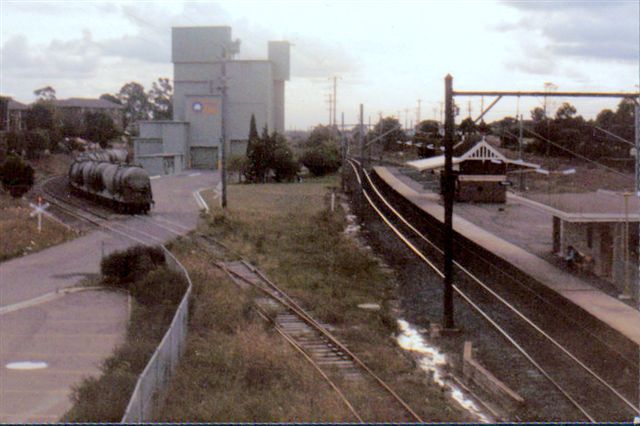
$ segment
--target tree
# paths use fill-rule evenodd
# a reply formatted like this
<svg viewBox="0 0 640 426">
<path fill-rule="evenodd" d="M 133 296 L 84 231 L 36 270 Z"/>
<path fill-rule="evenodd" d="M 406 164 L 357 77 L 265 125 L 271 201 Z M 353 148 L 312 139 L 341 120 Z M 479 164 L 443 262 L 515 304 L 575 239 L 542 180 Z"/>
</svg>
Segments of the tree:
<svg viewBox="0 0 640 426">
<path fill-rule="evenodd" d="M 37 101 L 51 101 L 56 99 L 56 91 L 51 86 L 47 86 L 39 89 L 37 89 L 33 92 L 37 99 Z"/>
<path fill-rule="evenodd" d="M 245 175 L 248 182 L 263 182 L 265 179 L 268 167 L 267 141 L 258 135 L 254 116 L 252 114 L 250 125 L 250 132 L 247 147 L 247 159 L 248 163 L 246 168 Z"/>
<path fill-rule="evenodd" d="M 316 125 L 313 129 L 311 133 L 307 139 L 307 145 L 312 145 L 319 144 L 331 141 L 333 142 L 337 142 L 337 132 L 335 128 L 330 126 L 320 125 Z"/>
<path fill-rule="evenodd" d="M 538 123 L 543 122 L 546 118 L 545 114 L 544 109 L 540 107 L 535 107 L 531 112 L 531 117 L 534 122 L 534 123 Z"/>
<path fill-rule="evenodd" d="M 106 147 L 109 141 L 117 137 L 119 133 L 111 117 L 107 114 L 103 112 L 86 112 L 84 117 L 85 127 L 84 137 L 89 140 L 99 143 L 102 148 Z"/>
<path fill-rule="evenodd" d="M 383 150 L 387 151 L 389 150 L 396 149 L 400 146 L 396 142 L 406 140 L 406 136 L 400 125 L 398 119 L 391 117 L 382 118 L 374 127 L 373 132 L 373 137 L 378 137 L 382 136 L 381 140 L 382 142 Z"/>
<path fill-rule="evenodd" d="M 439 137 L 439 123 L 434 120 L 423 120 L 418 124 L 417 129 L 417 133 L 422 133 L 428 136 L 433 137 Z"/>
<path fill-rule="evenodd" d="M 54 113 L 52 105 L 42 102 L 37 102 L 27 111 L 26 124 L 29 130 L 41 129 L 50 130 L 54 127 Z"/>
<path fill-rule="evenodd" d="M 34 171 L 32 167 L 24 162 L 19 156 L 10 153 L 5 162 L 0 167 L 0 180 L 4 188 L 15 198 L 21 197 L 25 193 L 31 188 L 34 182 Z"/>
<path fill-rule="evenodd" d="M 140 120 L 148 120 L 151 115 L 151 105 L 144 88 L 142 85 L 136 82 L 128 82 L 120 90 L 117 96 L 121 103 L 121 104 L 125 106 L 124 113 L 124 127 L 126 128 L 130 125 Z"/>
<path fill-rule="evenodd" d="M 248 165 L 248 159 L 246 155 L 235 155 L 230 157 L 227 166 L 227 170 L 231 173 L 236 173 L 238 177 L 238 183 L 241 183 L 242 176 L 246 174 L 246 172 Z"/>
<path fill-rule="evenodd" d="M 167 78 L 159 78 L 157 83 L 153 81 L 152 86 L 149 92 L 149 99 L 154 120 L 168 120 L 172 119 L 173 113 L 172 103 L 173 99 L 173 88 L 169 79 Z"/>
<path fill-rule="evenodd" d="M 472 118 L 468 117 L 462 121 L 459 126 L 460 131 L 465 135 L 469 135 L 474 133 L 477 131 L 477 127 L 475 123 Z"/>
<path fill-rule="evenodd" d="M 570 119 L 574 117 L 577 111 L 575 107 L 569 103 L 565 102 L 558 109 L 555 116 L 557 120 L 565 120 Z"/>
<path fill-rule="evenodd" d="M 299 165 L 297 161 L 295 161 L 292 151 L 287 142 L 286 138 L 276 132 L 274 132 L 271 137 L 273 151 L 271 157 L 271 162 L 270 166 L 274 173 L 274 179 L 278 182 L 293 180 L 299 171 Z"/>
<path fill-rule="evenodd" d="M 316 176 L 322 176 L 326 174 L 336 172 L 339 168 L 341 163 L 340 158 L 340 153 L 335 145 L 328 143 L 321 143 L 312 146 L 308 146 L 301 157 L 301 161 L 304 166 L 308 168 L 311 173 Z"/>
</svg>

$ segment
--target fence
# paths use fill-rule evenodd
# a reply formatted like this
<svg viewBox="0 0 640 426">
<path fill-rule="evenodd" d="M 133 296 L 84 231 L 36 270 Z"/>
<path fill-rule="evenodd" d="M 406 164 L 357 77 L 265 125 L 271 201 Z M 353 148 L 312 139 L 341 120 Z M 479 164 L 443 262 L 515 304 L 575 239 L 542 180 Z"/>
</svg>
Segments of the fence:
<svg viewBox="0 0 640 426">
<path fill-rule="evenodd" d="M 158 404 L 157 396 L 159 391 L 165 388 L 172 372 L 177 365 L 180 357 L 185 350 L 188 322 L 188 303 L 192 288 L 191 280 L 186 270 L 171 252 L 163 247 L 168 268 L 184 274 L 188 282 L 188 287 L 177 309 L 171 324 L 160 343 L 154 352 L 147 365 L 139 377 L 122 419 L 120 423 L 140 423 L 150 421 Z"/>
</svg>

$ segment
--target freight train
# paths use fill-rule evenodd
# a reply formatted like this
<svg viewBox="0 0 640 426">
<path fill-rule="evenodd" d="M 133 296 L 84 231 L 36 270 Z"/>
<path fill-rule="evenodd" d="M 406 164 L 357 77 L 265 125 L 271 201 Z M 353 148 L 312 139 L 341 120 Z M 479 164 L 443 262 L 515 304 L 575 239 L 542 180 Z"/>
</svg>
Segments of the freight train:
<svg viewBox="0 0 640 426">
<path fill-rule="evenodd" d="M 79 155 L 76 159 L 100 161 L 105 161 L 113 163 L 129 163 L 129 158 L 128 153 L 126 149 L 99 149 L 101 150 L 86 151 Z"/>
<path fill-rule="evenodd" d="M 68 175 L 69 184 L 73 192 L 106 205 L 127 214 L 148 213 L 153 202 L 150 179 L 147 171 L 140 166 L 96 160 L 85 157 L 80 157 L 71 164 Z"/>
</svg>

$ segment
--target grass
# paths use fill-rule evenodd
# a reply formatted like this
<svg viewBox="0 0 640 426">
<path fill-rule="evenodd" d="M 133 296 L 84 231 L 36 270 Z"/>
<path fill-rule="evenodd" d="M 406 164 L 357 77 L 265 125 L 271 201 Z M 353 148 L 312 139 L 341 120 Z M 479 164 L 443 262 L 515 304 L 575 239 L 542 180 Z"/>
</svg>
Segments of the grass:
<svg viewBox="0 0 640 426">
<path fill-rule="evenodd" d="M 4 193 L 0 193 L 0 249 L 0 261 L 4 261 L 12 258 L 30 254 L 75 238 L 78 234 L 48 217 L 42 217 L 42 232 L 37 231 L 37 218 L 32 218 L 29 214 L 32 210 L 27 201 L 23 199 L 15 199 Z"/>
<path fill-rule="evenodd" d="M 390 309 L 395 291 L 393 277 L 383 273 L 376 258 L 342 233 L 345 226 L 344 213 L 340 207 L 334 212 L 329 211 L 330 188 L 338 186 L 337 176 L 320 179 L 309 179 L 300 184 L 233 185 L 229 187 L 227 212 L 222 214 L 212 193 L 203 193 L 204 198 L 213 209 L 206 225 L 200 230 L 222 241 L 230 250 L 226 257 L 244 257 L 260 267 L 274 281 L 323 322 L 330 324 L 351 349 L 387 381 L 428 421 L 462 421 L 468 419 L 437 386 L 430 384 L 411 359 L 398 348 L 392 337 L 397 325 Z M 187 353 L 170 390 L 168 404 L 158 421 L 350 421 L 354 420 L 317 380 L 309 367 L 276 336 L 253 318 L 250 313 L 251 300 L 228 282 L 211 264 L 215 258 L 204 258 L 201 251 L 182 242 L 181 259 L 189 271 L 197 289 Z M 378 421 L 393 421 L 402 418 L 393 408 L 370 398 L 370 394 L 361 389 L 355 403 L 369 413 L 368 418 Z M 358 303 L 376 302 L 383 308 L 375 312 L 359 309 Z M 266 376 L 265 380 L 247 379 L 247 375 Z"/>
<path fill-rule="evenodd" d="M 189 272 L 194 286 L 194 293 L 187 349 L 166 393 L 166 404 L 155 420 L 174 422 L 216 422 L 220 421 L 247 422 L 267 421 L 272 422 L 319 421 L 334 422 L 343 419 L 352 420 L 345 408 L 319 376 L 309 369 L 302 358 L 296 356 L 286 342 L 266 326 L 265 322 L 256 316 L 250 294 L 241 292 L 220 270 L 212 266 L 212 258 L 188 241 L 180 241 L 172 247 Z"/>
</svg>

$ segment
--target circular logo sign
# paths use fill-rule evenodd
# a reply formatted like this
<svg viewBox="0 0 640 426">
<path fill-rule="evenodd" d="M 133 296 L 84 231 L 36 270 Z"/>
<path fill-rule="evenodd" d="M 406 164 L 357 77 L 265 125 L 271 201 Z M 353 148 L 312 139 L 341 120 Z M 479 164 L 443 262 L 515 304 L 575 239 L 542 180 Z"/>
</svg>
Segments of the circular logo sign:
<svg viewBox="0 0 640 426">
<path fill-rule="evenodd" d="M 201 102 L 194 102 L 192 106 L 193 111 L 197 112 L 201 112 L 203 108 L 203 106 Z"/>
</svg>

